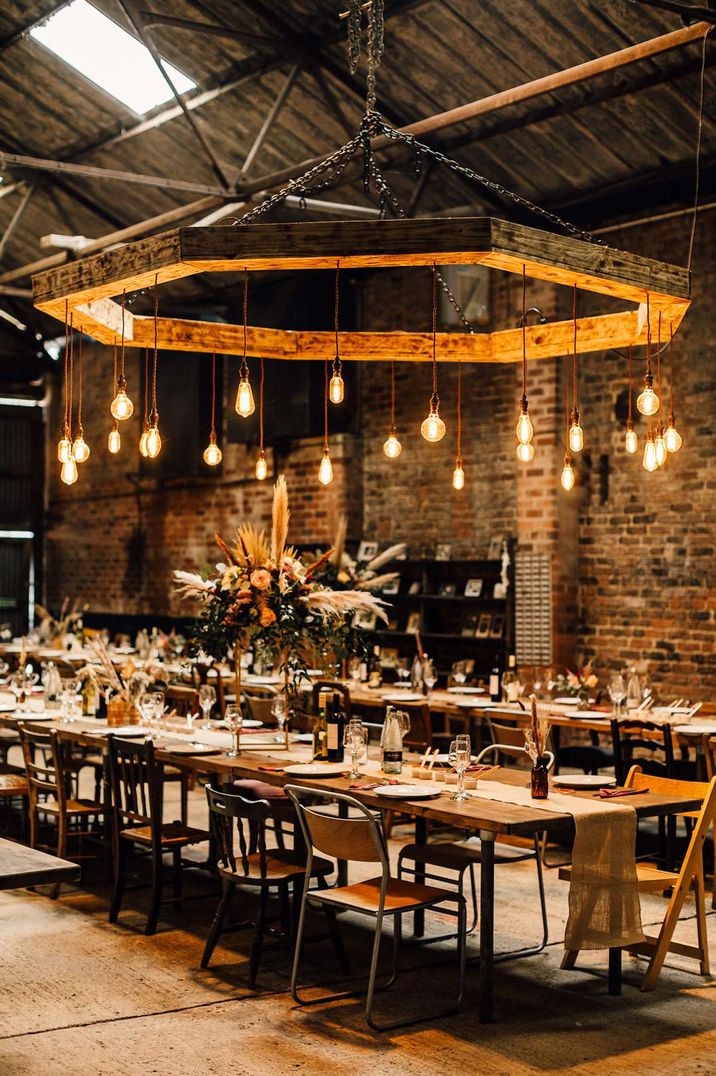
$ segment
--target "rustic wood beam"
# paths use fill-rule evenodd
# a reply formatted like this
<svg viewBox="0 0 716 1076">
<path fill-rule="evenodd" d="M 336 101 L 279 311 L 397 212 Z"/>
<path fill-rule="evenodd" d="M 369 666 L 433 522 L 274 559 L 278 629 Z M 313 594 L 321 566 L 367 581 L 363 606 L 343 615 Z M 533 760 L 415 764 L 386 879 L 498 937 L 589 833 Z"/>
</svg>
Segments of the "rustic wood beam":
<svg viewBox="0 0 716 1076">
<path fill-rule="evenodd" d="M 0 169 L 19 169 L 44 172 L 49 174 L 56 173 L 82 177 L 94 180 L 134 184 L 152 187 L 168 191 L 180 191 L 221 197 L 225 194 L 221 188 L 176 179 L 86 165 L 65 162 L 0 151 Z"/>
<path fill-rule="evenodd" d="M 18 205 L 0 240 L 0 262 L 3 260 L 8 244 L 18 226 L 27 207 L 35 192 L 35 187 L 31 185 L 27 188 Z"/>
<path fill-rule="evenodd" d="M 206 23 L 174 16 L 157 13 L 140 8 L 139 13 L 145 26 L 162 25 L 169 26 L 176 29 L 182 29 L 197 33 L 230 38 L 251 46 L 260 48 L 265 47 L 277 48 L 282 46 L 284 40 L 276 35 L 269 36 L 237 28 Z"/>
<path fill-rule="evenodd" d="M 250 169 L 271 130 L 302 70 L 302 65 L 298 63 L 292 67 L 268 112 L 246 156 L 242 165 L 233 182 L 234 187 L 239 184 L 242 178 Z"/>
<path fill-rule="evenodd" d="M 7 35 L 0 39 L 0 53 L 22 40 L 32 30 L 47 20 L 49 17 L 68 5 L 71 0 L 53 0 L 55 1 L 43 5 L 39 12 L 24 22 L 16 29 Z"/>
</svg>

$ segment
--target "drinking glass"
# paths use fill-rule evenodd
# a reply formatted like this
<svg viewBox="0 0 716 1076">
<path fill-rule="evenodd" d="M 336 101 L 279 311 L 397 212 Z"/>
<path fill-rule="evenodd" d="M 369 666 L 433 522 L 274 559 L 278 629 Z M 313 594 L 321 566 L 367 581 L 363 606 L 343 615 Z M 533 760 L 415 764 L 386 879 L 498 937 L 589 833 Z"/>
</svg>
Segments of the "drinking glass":
<svg viewBox="0 0 716 1076">
<path fill-rule="evenodd" d="M 348 751 L 351 761 L 351 771 L 350 776 L 354 779 L 360 777 L 359 764 L 366 752 L 368 735 L 367 730 L 359 720 L 351 720 L 344 729 L 343 745 Z"/>
<path fill-rule="evenodd" d="M 224 718 L 225 725 L 229 728 L 231 735 L 231 748 L 226 753 L 227 757 L 238 757 L 239 753 L 239 736 L 243 721 L 243 717 L 241 707 L 236 704 L 229 704 L 226 708 Z"/>
<path fill-rule="evenodd" d="M 357 683 L 360 682 L 362 673 L 362 659 L 357 655 L 351 655 L 348 661 L 348 666 L 349 674 L 352 680 Z"/>
<path fill-rule="evenodd" d="M 437 672 L 434 664 L 432 660 L 426 659 L 423 664 L 422 670 L 423 680 L 429 692 L 430 692 L 437 681 Z"/>
<path fill-rule="evenodd" d="M 142 724 L 146 727 L 148 731 L 151 730 L 152 722 L 154 711 L 154 705 L 153 694 L 149 692 L 145 692 L 139 696 L 136 704 L 142 718 Z"/>
<path fill-rule="evenodd" d="M 466 665 L 465 661 L 457 661 L 452 664 L 451 674 L 454 684 L 459 686 L 464 684 L 466 680 Z"/>
<path fill-rule="evenodd" d="M 199 701 L 200 707 L 203 713 L 203 719 L 202 728 L 210 728 L 210 713 L 216 701 L 216 692 L 213 686 L 204 684 L 199 689 Z"/>
<path fill-rule="evenodd" d="M 287 710 L 286 699 L 284 695 L 276 695 L 272 703 L 271 712 L 275 718 L 277 723 L 277 732 L 274 738 L 277 743 L 283 743 L 285 740 L 285 728 L 287 717 Z"/>
<path fill-rule="evenodd" d="M 612 705 L 612 717 L 617 719 L 621 710 L 621 704 L 626 696 L 626 688 L 623 676 L 617 672 L 611 679 L 608 685 L 608 692 Z"/>
<path fill-rule="evenodd" d="M 408 659 L 404 657 L 402 657 L 397 660 L 396 669 L 399 680 L 398 682 L 407 686 L 410 676 L 410 665 Z"/>
<path fill-rule="evenodd" d="M 398 721 L 402 740 L 404 740 L 411 727 L 410 717 L 408 713 L 404 711 L 395 710 L 394 715 Z"/>
<path fill-rule="evenodd" d="M 25 696 L 25 684 L 23 674 L 16 672 L 8 679 L 8 687 L 15 697 L 17 709 L 22 709 L 21 704 Z"/>
<path fill-rule="evenodd" d="M 451 766 L 457 772 L 458 782 L 456 791 L 451 798 L 456 801 L 463 801 L 469 797 L 464 788 L 464 775 L 471 761 L 471 743 L 469 735 L 460 734 L 451 742 L 448 755 L 448 759 Z"/>
<path fill-rule="evenodd" d="M 163 691 L 159 690 L 150 693 L 151 697 L 151 718 L 156 727 L 158 732 L 161 725 L 161 719 L 164 713 L 165 707 L 165 696 Z"/>
<path fill-rule="evenodd" d="M 60 697 L 61 709 L 61 722 L 66 723 L 74 721 L 81 715 L 81 710 L 78 697 L 79 683 L 77 679 L 70 678 L 63 681 L 62 690 Z M 76 712 L 80 709 L 80 713 Z"/>
</svg>

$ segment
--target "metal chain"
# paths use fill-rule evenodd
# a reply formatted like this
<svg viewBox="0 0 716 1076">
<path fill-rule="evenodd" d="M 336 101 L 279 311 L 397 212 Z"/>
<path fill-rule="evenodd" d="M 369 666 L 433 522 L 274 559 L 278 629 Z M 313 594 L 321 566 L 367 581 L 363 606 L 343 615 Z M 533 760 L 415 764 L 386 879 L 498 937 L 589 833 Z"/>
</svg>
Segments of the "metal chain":
<svg viewBox="0 0 716 1076">
<path fill-rule="evenodd" d="M 367 59 L 366 94 L 366 109 L 369 113 L 376 107 L 376 74 L 382 59 L 384 48 L 384 0 L 371 0 L 366 5 L 359 0 L 348 0 L 348 26 L 347 45 L 349 68 L 351 74 L 355 74 L 359 66 L 362 42 L 362 20 L 363 10 L 367 9 L 366 53 Z"/>
</svg>

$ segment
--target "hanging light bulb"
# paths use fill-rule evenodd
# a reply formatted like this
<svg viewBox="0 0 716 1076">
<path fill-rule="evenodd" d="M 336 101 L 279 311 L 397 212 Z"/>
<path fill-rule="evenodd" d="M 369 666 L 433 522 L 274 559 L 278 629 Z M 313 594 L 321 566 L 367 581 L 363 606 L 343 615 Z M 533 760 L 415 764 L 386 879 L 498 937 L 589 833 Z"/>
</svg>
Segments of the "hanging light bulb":
<svg viewBox="0 0 716 1076">
<path fill-rule="evenodd" d="M 154 459 L 158 456 L 161 450 L 162 443 L 158 425 L 158 419 L 155 420 L 150 427 L 147 435 L 146 448 L 148 457 Z"/>
<path fill-rule="evenodd" d="M 390 459 L 397 459 L 400 455 L 402 451 L 402 446 L 397 437 L 395 426 L 391 426 L 389 435 L 383 445 L 383 451 L 386 457 Z"/>
<path fill-rule="evenodd" d="M 113 418 L 119 421 L 127 421 L 132 415 L 135 407 L 126 392 L 126 381 L 121 374 L 117 381 L 117 392 L 111 404 L 110 409 Z"/>
<path fill-rule="evenodd" d="M 658 411 L 660 402 L 659 398 L 653 388 L 653 375 L 648 371 L 644 378 L 645 388 L 637 398 L 637 407 L 640 412 L 646 416 L 653 416 Z"/>
<path fill-rule="evenodd" d="M 522 384 L 523 390 L 520 402 L 520 412 L 515 430 L 518 443 L 517 448 L 517 457 L 520 462 L 529 462 L 534 456 L 535 450 L 531 443 L 534 433 L 533 425 L 530 418 L 527 395 L 526 321 L 526 267 L 523 263 L 522 280 L 522 314 L 521 318 L 522 340 Z"/>
<path fill-rule="evenodd" d="M 329 485 L 333 479 L 333 470 L 329 452 L 327 446 L 325 446 L 318 473 L 318 480 L 325 486 Z"/>
<path fill-rule="evenodd" d="M 573 489 L 575 482 L 575 475 L 570 455 L 566 453 L 560 481 L 563 489 L 568 492 Z"/>
<path fill-rule="evenodd" d="M 429 414 L 423 421 L 421 425 L 421 434 L 425 440 L 431 443 L 439 442 L 445 436 L 446 428 L 445 424 L 439 414 L 439 398 L 435 392 L 431 397 Z"/>
<path fill-rule="evenodd" d="M 203 458 L 205 463 L 210 466 L 216 466 L 221 462 L 223 454 L 217 443 L 216 434 L 212 431 L 209 442 L 203 454 Z"/>
<path fill-rule="evenodd" d="M 579 411 L 573 407 L 571 415 L 571 423 L 569 431 L 569 447 L 571 452 L 577 453 L 582 450 L 584 442 L 583 430 L 580 424 L 580 418 Z"/>
<path fill-rule="evenodd" d="M 670 413 L 668 420 L 667 428 L 664 435 L 664 439 L 666 448 L 669 453 L 675 453 L 681 448 L 683 441 L 681 436 L 675 426 L 673 413 Z"/>
<path fill-rule="evenodd" d="M 462 464 L 462 459 L 458 456 L 452 478 L 452 484 L 454 489 L 458 491 L 464 489 L 465 477 L 464 470 Z"/>
<path fill-rule="evenodd" d="M 66 427 L 62 437 L 58 443 L 57 450 L 57 454 L 58 462 L 63 463 L 69 461 L 72 455 L 72 443 L 68 436 L 69 431 Z"/>
<path fill-rule="evenodd" d="M 664 431 L 663 424 L 660 420 L 657 426 L 655 441 L 655 450 L 657 465 L 659 467 L 663 466 L 667 458 L 667 450 L 664 437 Z"/>
<path fill-rule="evenodd" d="M 265 457 L 264 450 L 260 448 L 255 467 L 255 476 L 257 480 L 262 481 L 266 479 L 268 474 L 268 466 Z"/>
<path fill-rule="evenodd" d="M 108 451 L 112 454 L 116 454 L 120 451 L 121 445 L 121 440 L 117 422 L 118 421 L 114 420 L 108 437 Z"/>
<path fill-rule="evenodd" d="M 521 410 L 516 427 L 516 435 L 519 443 L 525 445 L 530 443 L 533 437 L 534 432 L 528 410 L 528 403 L 526 397 L 522 397 Z"/>
<path fill-rule="evenodd" d="M 652 472 L 658 468 L 658 464 L 656 456 L 656 449 L 654 432 L 651 428 L 648 430 L 643 457 L 643 466 L 647 471 Z"/>
<path fill-rule="evenodd" d="M 516 447 L 516 453 L 518 461 L 523 462 L 529 462 L 535 457 L 535 447 L 530 443 L 519 443 Z"/>
<path fill-rule="evenodd" d="M 250 383 L 248 379 L 248 367 L 244 365 L 241 371 L 235 404 L 235 410 L 238 415 L 245 418 L 254 413 L 255 409 L 255 403 Z"/>
<path fill-rule="evenodd" d="M 625 439 L 625 448 L 627 453 L 632 454 L 636 454 L 638 450 L 638 444 L 637 435 L 633 427 L 633 423 L 631 419 L 628 419 Z"/>
<path fill-rule="evenodd" d="M 91 449 L 84 439 L 82 426 L 80 427 L 77 438 L 73 441 L 72 452 L 73 457 L 77 463 L 82 463 L 86 462 L 90 455 Z"/>
<path fill-rule="evenodd" d="M 142 457 L 148 458 L 149 452 L 148 454 L 147 442 L 150 430 L 149 421 L 145 419 L 144 427 L 139 442 L 139 451 Z"/>
<path fill-rule="evenodd" d="M 344 393 L 345 387 L 341 372 L 342 366 L 340 359 L 337 356 L 333 364 L 333 371 L 329 386 L 329 398 L 333 404 L 340 404 L 344 399 Z"/>
<path fill-rule="evenodd" d="M 71 454 L 69 459 L 65 460 L 62 465 L 60 475 L 62 482 L 68 485 L 73 485 L 77 480 L 78 474 L 77 465 Z"/>
</svg>

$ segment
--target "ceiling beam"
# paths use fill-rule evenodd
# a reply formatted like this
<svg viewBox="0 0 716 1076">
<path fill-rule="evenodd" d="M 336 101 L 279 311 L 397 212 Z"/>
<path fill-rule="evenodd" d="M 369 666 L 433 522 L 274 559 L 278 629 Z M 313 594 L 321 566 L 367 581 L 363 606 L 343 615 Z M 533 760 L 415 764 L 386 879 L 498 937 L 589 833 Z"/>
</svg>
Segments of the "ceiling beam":
<svg viewBox="0 0 716 1076">
<path fill-rule="evenodd" d="M 0 262 L 2 262 L 9 242 L 18 226 L 27 207 L 35 192 L 35 186 L 28 186 L 22 198 L 4 232 L 0 240 Z"/>
<path fill-rule="evenodd" d="M 54 2 L 43 4 L 40 12 L 23 23 L 16 29 L 4 37 L 0 39 L 0 53 L 19 42 L 36 27 L 43 23 L 51 16 L 66 6 L 71 0 L 54 0 Z"/>
<path fill-rule="evenodd" d="M 80 164 L 59 161 L 0 151 L 0 169 L 17 169 L 71 175 L 93 180 L 126 183 L 152 187 L 167 191 L 178 191 L 222 197 L 226 192 L 221 188 L 182 180 Z"/>
<path fill-rule="evenodd" d="M 283 39 L 274 35 L 270 36 L 260 34 L 231 27 L 201 22 L 184 18 L 156 13 L 141 8 L 138 12 L 145 26 L 163 25 L 178 29 L 182 29 L 197 33 L 225 37 L 234 39 L 257 48 L 268 47 L 274 49 L 279 48 L 284 44 Z"/>
</svg>

